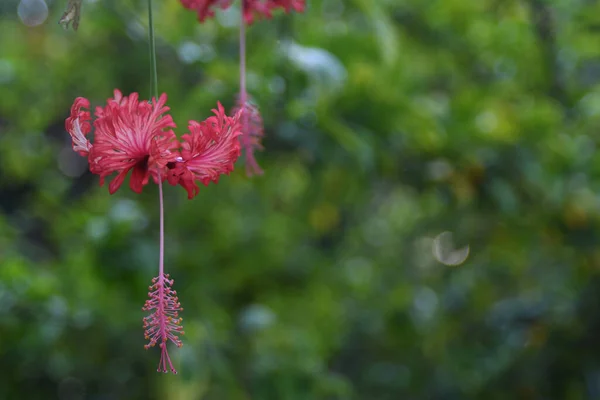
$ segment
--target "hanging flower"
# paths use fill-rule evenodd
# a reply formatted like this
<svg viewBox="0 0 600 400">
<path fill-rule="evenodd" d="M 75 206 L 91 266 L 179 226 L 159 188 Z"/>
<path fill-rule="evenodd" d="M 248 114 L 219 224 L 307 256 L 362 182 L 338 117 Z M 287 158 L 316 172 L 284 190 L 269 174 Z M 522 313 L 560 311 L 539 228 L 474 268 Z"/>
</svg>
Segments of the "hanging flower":
<svg viewBox="0 0 600 400">
<path fill-rule="evenodd" d="M 239 115 L 233 118 L 226 116 L 220 102 L 214 115 L 203 122 L 189 121 L 190 134 L 183 135 L 181 144 L 177 139 L 172 129 L 176 127 L 170 115 L 164 113 L 170 110 L 166 105 L 167 96 L 163 93 L 158 100 L 153 99 L 151 103 L 145 100 L 139 101 L 137 92 L 124 97 L 119 90 L 114 90 L 114 98 L 108 99 L 106 107 L 96 107 L 94 125 L 95 130 L 93 144 L 88 138 L 91 128 L 91 118 L 88 100 L 80 97 L 75 100 L 65 124 L 67 130 L 71 136 L 73 149 L 88 160 L 91 172 L 100 176 L 100 185 L 104 184 L 104 179 L 113 173 L 117 174 L 108 185 L 111 195 L 117 191 L 131 170 L 130 189 L 139 194 L 151 176 L 157 184 L 160 175 L 161 181 L 168 180 L 173 185 L 181 184 L 188 192 L 188 198 L 193 198 L 199 191 L 196 180 L 206 185 L 211 181 L 216 183 L 221 174 L 229 174 L 240 153 L 240 146 L 236 137 L 241 134 L 238 121 Z"/>
</svg>

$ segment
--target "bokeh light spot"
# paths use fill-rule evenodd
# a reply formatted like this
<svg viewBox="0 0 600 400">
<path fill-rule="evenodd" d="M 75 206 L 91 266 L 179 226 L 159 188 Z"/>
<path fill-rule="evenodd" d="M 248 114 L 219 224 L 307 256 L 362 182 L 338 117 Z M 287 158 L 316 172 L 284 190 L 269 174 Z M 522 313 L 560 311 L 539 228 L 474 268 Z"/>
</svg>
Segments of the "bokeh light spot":
<svg viewBox="0 0 600 400">
<path fill-rule="evenodd" d="M 48 6 L 44 0 L 21 0 L 19 4 L 17 9 L 18 15 L 21 20 L 26 26 L 33 27 L 40 25 L 47 19 L 48 15 Z"/>
<path fill-rule="evenodd" d="M 468 245 L 459 249 L 454 249 L 454 245 L 452 239 L 452 232 L 445 231 L 438 235 L 433 242 L 433 255 L 439 262 L 449 266 L 456 266 L 465 262 L 469 254 L 470 250 Z"/>
</svg>

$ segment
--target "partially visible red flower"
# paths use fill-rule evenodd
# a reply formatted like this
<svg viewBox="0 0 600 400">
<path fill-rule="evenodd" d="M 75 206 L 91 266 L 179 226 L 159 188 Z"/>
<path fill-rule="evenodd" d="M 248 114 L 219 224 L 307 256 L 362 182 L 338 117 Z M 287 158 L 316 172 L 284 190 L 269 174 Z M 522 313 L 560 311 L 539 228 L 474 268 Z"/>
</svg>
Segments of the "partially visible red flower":
<svg viewBox="0 0 600 400">
<path fill-rule="evenodd" d="M 272 11 L 278 8 L 283 8 L 288 13 L 293 9 L 298 12 L 303 12 L 305 7 L 305 0 L 242 0 L 244 20 L 247 24 L 252 24 L 256 17 L 261 18 L 259 17 L 272 18 Z"/>
<path fill-rule="evenodd" d="M 282 8 L 288 13 L 293 9 L 298 12 L 304 11 L 305 5 L 305 0 L 241 0 L 243 12 L 244 20 L 247 24 L 252 24 L 256 18 L 271 18 L 273 9 Z M 199 22 L 203 22 L 208 18 L 214 17 L 215 13 L 215 8 L 227 9 L 232 4 L 232 0 L 180 0 L 185 9 L 197 11 Z"/>
<path fill-rule="evenodd" d="M 255 17 L 260 17 L 271 18 L 272 16 L 271 11 L 275 6 L 272 0 L 242 0 L 243 13 L 245 24 L 253 24 Z"/>
<path fill-rule="evenodd" d="M 147 184 L 151 173 L 157 180 L 157 175 L 160 171 L 170 161 L 175 161 L 179 155 L 177 151 L 178 145 L 174 132 L 170 129 L 176 126 L 170 115 L 162 115 L 170 109 L 165 106 L 167 98 L 166 94 L 162 94 L 158 100 L 153 99 L 152 104 L 147 101 L 138 101 L 138 93 L 123 97 L 120 91 L 114 90 L 115 99 L 109 99 L 105 108 L 97 107 L 95 114 L 97 118 L 94 122 L 95 132 L 94 144 L 89 154 L 90 170 L 100 175 L 100 184 L 103 185 L 105 177 L 115 172 L 119 173 L 109 184 L 109 191 L 112 195 L 122 184 L 129 171 L 133 170 L 130 180 L 130 189 L 139 194 L 142 190 L 143 186 Z M 162 174 L 162 178 L 166 177 L 166 170 Z M 154 145 L 156 151 L 150 151 Z M 156 158 L 160 155 L 160 161 Z"/>
<path fill-rule="evenodd" d="M 202 122 L 190 121 L 188 126 L 190 133 L 182 135 L 181 148 L 181 159 L 171 166 L 168 178 L 171 185 L 181 184 L 187 191 L 189 200 L 199 193 L 199 189 L 196 180 L 208 185 L 211 181 L 217 183 L 221 174 L 229 174 L 234 168 L 234 164 L 240 154 L 240 145 L 237 137 L 241 134 L 239 121 L 240 112 L 233 117 L 226 116 L 222 105 L 218 102 L 218 108 L 211 110 L 216 114 Z"/>
<path fill-rule="evenodd" d="M 224 9 L 228 8 L 231 4 L 232 0 L 180 0 L 182 4 L 186 9 L 195 10 L 197 13 L 199 22 L 204 22 L 208 18 L 214 17 L 215 12 L 214 8 L 218 7 L 219 8 Z"/>
<path fill-rule="evenodd" d="M 72 139 L 72 148 L 82 156 L 88 156 L 89 152 L 92 147 L 92 145 L 87 137 L 91 130 L 91 113 L 81 109 L 89 109 L 91 103 L 86 99 L 78 96 L 71 108 L 71 116 L 65 120 L 65 126 Z"/>
<path fill-rule="evenodd" d="M 263 147 L 261 143 L 262 138 L 264 135 L 263 120 L 257 107 L 247 100 L 244 105 L 238 103 L 233 113 L 237 113 L 240 109 L 242 112 L 240 119 L 242 130 L 242 134 L 240 137 L 240 141 L 245 153 L 246 170 L 247 176 L 257 175 L 261 175 L 263 171 L 258 164 L 254 156 L 254 150 L 263 150 Z"/>
</svg>

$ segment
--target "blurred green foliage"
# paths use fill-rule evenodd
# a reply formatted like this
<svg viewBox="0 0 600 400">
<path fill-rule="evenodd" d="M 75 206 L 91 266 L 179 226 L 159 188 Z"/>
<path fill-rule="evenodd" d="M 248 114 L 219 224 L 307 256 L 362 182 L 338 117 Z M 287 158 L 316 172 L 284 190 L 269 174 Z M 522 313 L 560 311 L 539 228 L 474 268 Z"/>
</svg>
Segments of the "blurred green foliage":
<svg viewBox="0 0 600 400">
<path fill-rule="evenodd" d="M 63 31 L 57 23 L 66 1 L 48 1 L 50 15 L 43 25 L 27 28 L 17 15 L 19 0 L 2 0 L 0 11 L 0 399 L 9 399 L 409 399 L 600 399 L 600 252 L 598 248 L 600 221 L 600 158 L 595 157 L 600 109 L 600 2 L 580 0 L 309 0 L 306 14 L 282 15 L 254 24 L 248 31 L 248 86 L 266 121 L 265 152 L 257 154 L 265 176 L 246 179 L 242 158 L 233 174 L 206 188 L 191 202 L 181 188 L 166 187 L 166 262 L 184 307 L 185 346 L 171 351 L 180 375 L 157 375 L 158 350 L 143 351 L 142 309 L 150 279 L 158 273 L 158 193 L 153 184 L 137 196 L 125 186 L 112 197 L 86 169 L 85 161 L 73 153 L 63 124 L 75 97 L 83 96 L 100 106 L 116 89 L 150 95 L 145 1 L 105 0 L 84 2 L 79 31 Z M 230 109 L 239 85 L 237 8 L 231 9 L 202 25 L 175 0 L 156 1 L 159 84 L 182 135 L 188 119 L 205 119 L 219 100 Z M 469 245 L 470 255 L 459 267 L 464 256 L 441 244 L 450 231 L 457 247 Z"/>
</svg>

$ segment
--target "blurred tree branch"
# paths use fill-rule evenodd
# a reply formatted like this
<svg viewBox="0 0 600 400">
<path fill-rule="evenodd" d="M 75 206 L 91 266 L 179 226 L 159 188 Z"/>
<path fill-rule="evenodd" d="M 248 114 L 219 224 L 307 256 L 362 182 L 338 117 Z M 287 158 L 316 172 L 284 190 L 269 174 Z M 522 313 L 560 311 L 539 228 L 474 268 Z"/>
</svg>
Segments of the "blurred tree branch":
<svg viewBox="0 0 600 400">
<path fill-rule="evenodd" d="M 570 109 L 572 105 L 566 88 L 558 58 L 558 51 L 556 39 L 556 21 L 554 17 L 552 8 L 542 0 L 527 0 L 530 9 L 534 30 L 540 44 L 545 65 L 547 69 L 547 77 L 549 85 L 549 90 L 548 95 L 556 100 L 567 109 Z"/>
</svg>

